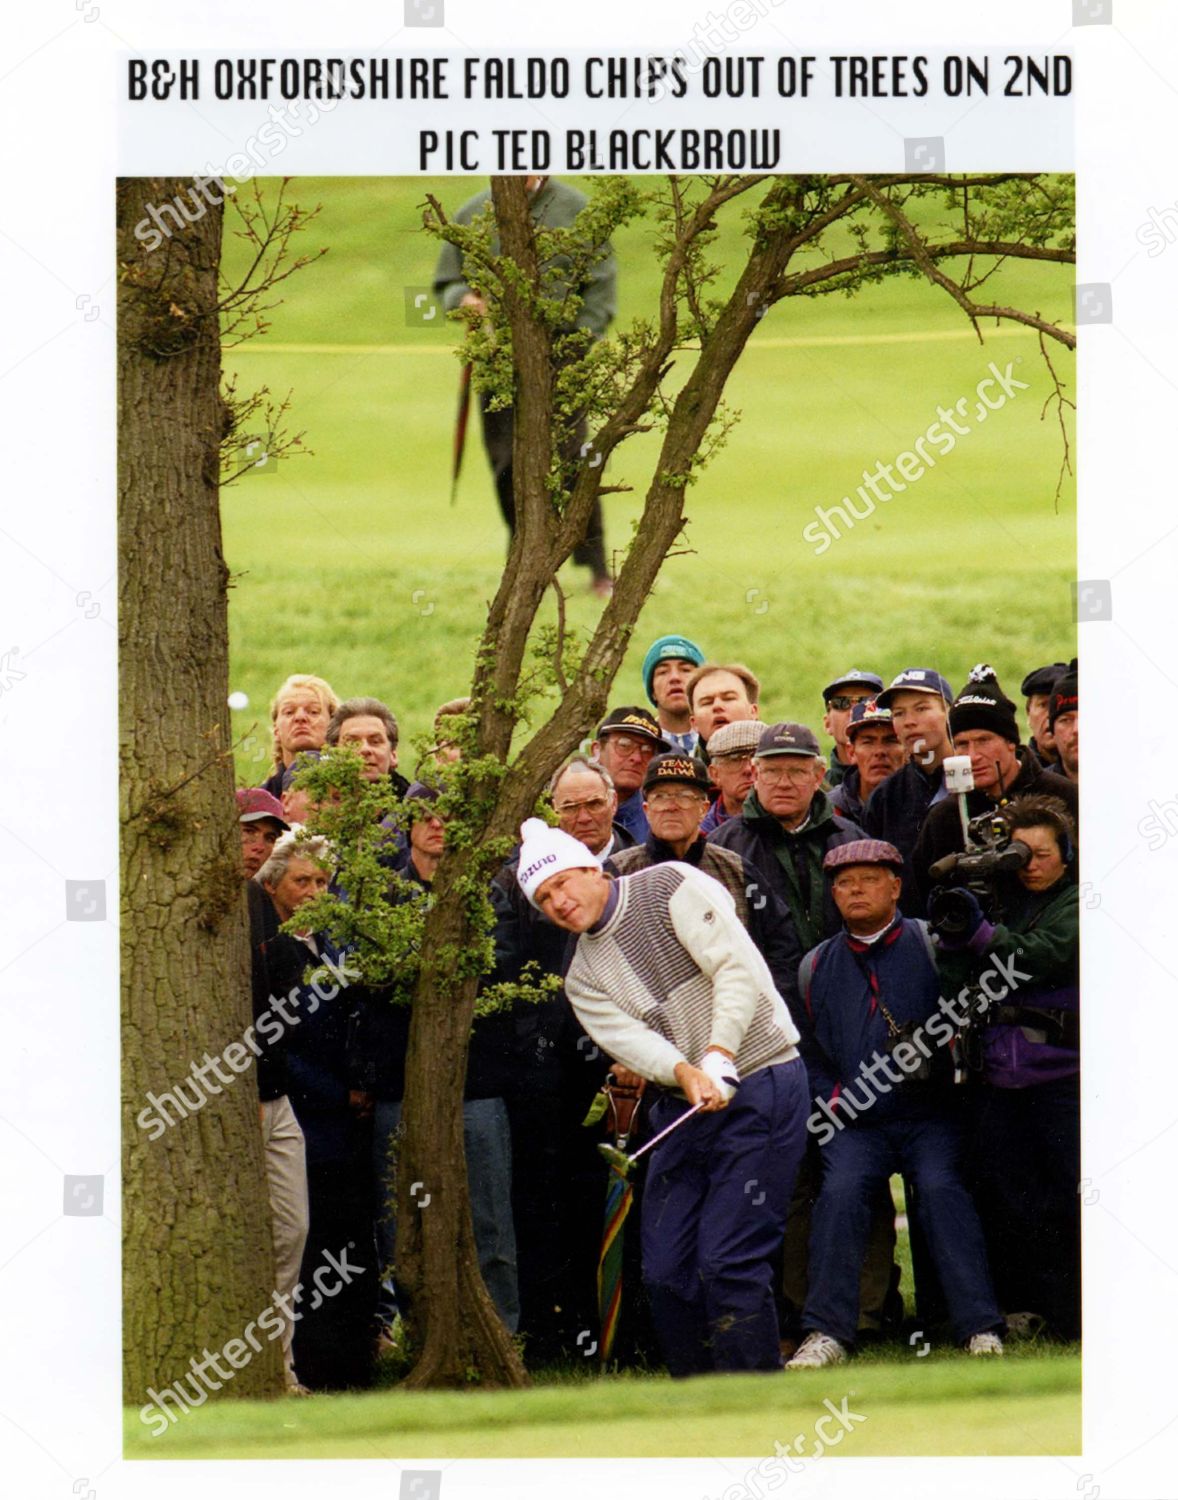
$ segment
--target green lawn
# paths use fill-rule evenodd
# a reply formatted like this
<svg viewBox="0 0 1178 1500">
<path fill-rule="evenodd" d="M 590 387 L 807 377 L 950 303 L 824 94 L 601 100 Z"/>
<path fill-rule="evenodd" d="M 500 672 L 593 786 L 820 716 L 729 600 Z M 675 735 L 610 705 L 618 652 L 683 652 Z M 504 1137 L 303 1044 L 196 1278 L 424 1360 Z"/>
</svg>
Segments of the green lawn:
<svg viewBox="0 0 1178 1500">
<path fill-rule="evenodd" d="M 653 1378 L 579 1381 L 518 1392 L 396 1393 L 228 1403 L 195 1410 L 158 1437 L 128 1411 L 124 1452 L 127 1458 L 291 1458 L 478 1459 L 664 1457 L 765 1459 L 779 1442 L 801 1456 L 814 1456 L 815 1425 L 832 1407 L 867 1419 L 853 1422 L 830 1456 L 1067 1454 L 1080 1452 L 1080 1362 L 1074 1351 L 1030 1354 L 1013 1351 L 1001 1360 L 971 1359 L 961 1354 L 892 1354 L 887 1361 L 865 1358 L 828 1370 L 761 1376 L 716 1376 L 679 1383 Z M 726 1464 L 716 1469 L 715 1494 L 739 1478 L 747 1464 Z M 817 1437 L 839 1430 L 828 1420 Z"/>
<path fill-rule="evenodd" d="M 990 660 L 1013 697 L 1026 669 L 1075 650 L 1069 581 L 1075 577 L 1074 486 L 1054 498 L 1063 447 L 1053 413 L 1040 416 L 1050 385 L 1033 336 L 1006 324 L 980 347 L 956 306 L 921 281 L 906 278 L 868 289 L 858 298 L 793 299 L 765 316 L 729 385 L 729 402 L 742 416 L 727 445 L 688 494 L 688 551 L 666 563 L 611 696 L 619 702 L 641 701 L 640 660 L 650 639 L 666 630 L 686 630 L 714 657 L 746 660 L 763 679 L 762 716 L 818 721 L 820 684 L 852 664 L 892 674 L 909 664 L 936 664 L 958 687 L 975 661 Z M 226 356 L 242 387 L 294 393 L 291 420 L 314 452 L 238 481 L 222 498 L 226 556 L 236 576 L 231 605 L 232 686 L 249 694 L 251 706 L 234 714 L 241 779 L 257 779 L 266 770 L 266 709 L 275 685 L 291 671 L 319 671 L 343 694 L 377 693 L 395 708 L 407 739 L 427 730 L 434 706 L 468 688 L 472 649 L 497 582 L 505 540 L 474 421 L 457 505 L 449 506 L 449 459 L 458 370 L 452 326 L 406 327 L 405 289 L 429 286 L 436 247 L 416 226 L 427 189 L 456 205 L 474 184 L 454 180 L 303 179 L 293 185 L 300 203 L 324 205 L 306 243 L 330 245 L 329 255 L 288 282 L 268 334 Z M 889 464 L 936 420 L 936 409 L 972 395 L 992 360 L 1029 386 L 968 432 L 930 471 L 818 554 L 801 533 L 818 507 L 836 506 L 880 460 Z M 1061 317 L 1070 305 L 1072 274 L 1065 267 L 1009 266 L 991 284 L 992 293 Z M 624 549 L 655 450 L 653 437 L 640 437 L 619 457 L 609 480 L 635 483 L 639 494 L 606 497 L 607 545 Z M 649 307 L 656 273 L 647 228 L 636 225 L 618 236 L 621 321 Z M 571 621 L 588 628 L 600 610 L 570 566 Z M 719 238 L 721 257 L 736 250 L 740 219 L 733 213 Z M 1055 366 L 1071 380 L 1072 360 L 1061 352 Z"/>
</svg>

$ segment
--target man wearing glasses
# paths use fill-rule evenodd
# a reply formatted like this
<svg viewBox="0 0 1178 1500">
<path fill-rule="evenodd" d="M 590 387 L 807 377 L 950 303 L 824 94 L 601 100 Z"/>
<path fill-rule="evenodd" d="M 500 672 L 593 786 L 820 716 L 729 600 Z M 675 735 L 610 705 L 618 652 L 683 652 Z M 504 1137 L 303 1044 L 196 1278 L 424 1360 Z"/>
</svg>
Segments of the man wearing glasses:
<svg viewBox="0 0 1178 1500">
<path fill-rule="evenodd" d="M 827 773 L 828 785 L 833 788 L 840 784 L 855 762 L 852 749 L 848 741 L 847 730 L 851 713 L 856 704 L 870 700 L 883 689 L 883 681 L 878 675 L 852 668 L 823 688 L 824 711 L 823 726 L 834 742 Z"/>
<path fill-rule="evenodd" d="M 753 760 L 764 726 L 757 720 L 742 720 L 722 725 L 714 731 L 707 743 L 708 769 L 715 796 L 701 824 L 701 832 L 705 837 L 727 820 L 740 814 L 753 785 Z"/>
<path fill-rule="evenodd" d="M 559 826 L 582 843 L 603 862 L 616 852 L 634 846 L 635 838 L 623 827 L 614 821 L 618 805 L 617 793 L 610 775 L 601 764 L 584 756 L 574 756 L 559 769 L 550 782 L 550 795 Z"/>
<path fill-rule="evenodd" d="M 618 805 L 613 819 L 639 842 L 648 837 L 650 830 L 644 810 L 641 790 L 646 771 L 653 757 L 672 748 L 662 734 L 658 723 L 647 710 L 639 706 L 623 706 L 610 711 L 600 726 L 592 748 L 594 757 L 611 777 L 617 796 Z"/>
<path fill-rule="evenodd" d="M 790 911 L 805 951 L 839 929 L 839 917 L 823 875 L 822 862 L 829 849 L 865 836 L 856 824 L 836 813 L 827 794 L 820 789 L 827 769 L 815 734 L 805 725 L 783 722 L 763 729 L 754 758 L 754 786 L 739 817 L 731 818 L 708 836 L 710 841 L 735 851 L 754 866 Z"/>
</svg>

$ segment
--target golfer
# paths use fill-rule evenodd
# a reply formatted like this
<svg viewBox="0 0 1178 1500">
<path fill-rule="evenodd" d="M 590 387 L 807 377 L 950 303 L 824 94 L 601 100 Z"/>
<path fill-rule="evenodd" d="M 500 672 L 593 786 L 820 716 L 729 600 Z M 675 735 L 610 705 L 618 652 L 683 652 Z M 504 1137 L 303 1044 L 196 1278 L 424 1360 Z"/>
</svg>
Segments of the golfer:
<svg viewBox="0 0 1178 1500">
<path fill-rule="evenodd" d="M 782 1367 L 770 1262 L 783 1241 L 785 1217 L 804 1144 L 809 1093 L 805 1069 L 797 1050 L 798 1032 L 761 956 L 735 914 L 733 899 L 723 886 L 691 866 L 671 861 L 610 881 L 584 845 L 535 818 L 523 823 L 518 882 L 528 899 L 556 925 L 580 935 L 566 980 L 566 992 L 580 1023 L 606 1054 L 664 1090 L 651 1115 L 651 1130 L 661 1130 L 697 1103 L 703 1108 L 652 1153 L 644 1196 L 642 1228 L 643 1275 L 666 1364 L 674 1377 L 716 1371 L 773 1370 Z"/>
</svg>

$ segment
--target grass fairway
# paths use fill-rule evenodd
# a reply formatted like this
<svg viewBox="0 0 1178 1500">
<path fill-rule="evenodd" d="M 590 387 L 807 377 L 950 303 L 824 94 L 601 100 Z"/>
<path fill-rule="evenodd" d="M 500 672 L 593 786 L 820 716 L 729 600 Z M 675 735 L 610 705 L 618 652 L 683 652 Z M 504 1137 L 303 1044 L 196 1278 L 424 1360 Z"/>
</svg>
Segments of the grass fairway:
<svg viewBox="0 0 1178 1500">
<path fill-rule="evenodd" d="M 1074 1353 L 1009 1354 L 1002 1360 L 970 1360 L 959 1354 L 899 1357 L 890 1362 L 861 1359 L 846 1367 L 776 1376 L 719 1376 L 677 1383 L 664 1379 L 581 1381 L 511 1393 L 382 1393 L 270 1402 L 236 1402 L 195 1410 L 156 1439 L 133 1411 L 126 1414 L 126 1458 L 286 1458 L 487 1459 L 771 1456 L 777 1440 L 805 1458 L 815 1455 L 817 1442 L 839 1430 L 832 1420 L 815 1436 L 815 1422 L 833 1408 L 863 1415 L 829 1451 L 832 1456 L 1013 1456 L 1080 1452 L 1080 1361 Z M 716 1494 L 740 1475 L 729 1466 L 727 1479 L 717 1468 Z"/>
<path fill-rule="evenodd" d="M 669 560 L 643 613 L 611 701 L 642 701 L 639 668 L 647 643 L 666 630 L 690 633 L 712 657 L 746 660 L 763 679 L 762 718 L 820 721 L 820 685 L 852 664 L 890 676 L 906 665 L 936 665 L 958 687 L 974 662 L 991 660 L 1012 697 L 1029 667 L 1074 653 L 1070 581 L 1075 577 L 1074 485 L 1054 497 L 1063 449 L 1054 413 L 1040 416 L 1051 386 L 1033 334 L 1005 323 L 980 346 L 957 306 L 922 280 L 906 277 L 868 288 L 857 298 L 791 299 L 763 317 L 728 387 L 728 405 L 742 414 L 727 443 L 688 492 L 686 550 Z M 455 206 L 478 184 L 458 180 L 300 179 L 293 185 L 298 202 L 324 208 L 305 245 L 329 245 L 329 255 L 286 283 L 268 334 L 225 355 L 241 389 L 293 393 L 291 422 L 314 452 L 244 478 L 223 493 L 224 552 L 236 576 L 231 598 L 232 688 L 247 692 L 252 706 L 234 715 L 240 780 L 257 781 L 267 770 L 269 696 L 289 671 L 318 671 L 343 695 L 377 693 L 395 709 L 406 741 L 426 731 L 437 703 L 468 690 L 473 648 L 499 577 L 505 541 L 474 417 L 456 506 L 449 506 L 449 465 L 458 371 L 452 325 L 406 326 L 406 290 L 429 288 L 437 245 L 417 228 L 426 190 Z M 840 504 L 879 462 L 890 464 L 959 400 L 968 432 L 928 471 L 820 551 L 801 534 L 816 512 Z M 1008 263 L 987 286 L 994 298 L 1069 318 L 1072 268 Z M 611 553 L 625 550 L 656 451 L 654 436 L 637 437 L 617 456 L 608 481 L 634 483 L 637 492 L 606 497 L 606 540 Z M 652 308 L 656 271 L 647 224 L 618 235 L 620 324 Z M 1027 385 L 979 421 L 976 389 L 992 361 Z M 591 628 L 601 609 L 585 592 L 583 570 L 566 568 L 572 625 Z M 715 251 L 730 273 L 739 249 L 740 216 L 725 218 Z M 1072 380 L 1073 359 L 1062 349 L 1052 357 L 1063 378 Z M 683 353 L 671 380 L 682 379 L 691 357 Z"/>
</svg>

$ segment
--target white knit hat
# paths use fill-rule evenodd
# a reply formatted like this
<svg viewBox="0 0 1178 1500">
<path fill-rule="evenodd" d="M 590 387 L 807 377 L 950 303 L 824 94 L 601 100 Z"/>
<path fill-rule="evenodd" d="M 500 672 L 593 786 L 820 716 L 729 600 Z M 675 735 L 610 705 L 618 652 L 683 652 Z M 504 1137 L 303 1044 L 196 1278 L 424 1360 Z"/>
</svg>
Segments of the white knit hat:
<svg viewBox="0 0 1178 1500">
<path fill-rule="evenodd" d="M 526 820 L 521 827 L 521 846 L 517 879 L 519 886 L 531 904 L 536 905 L 535 894 L 539 887 L 552 876 L 569 869 L 600 867 L 600 862 L 583 843 L 558 828 L 549 826 L 540 819 L 534 817 Z"/>
</svg>

